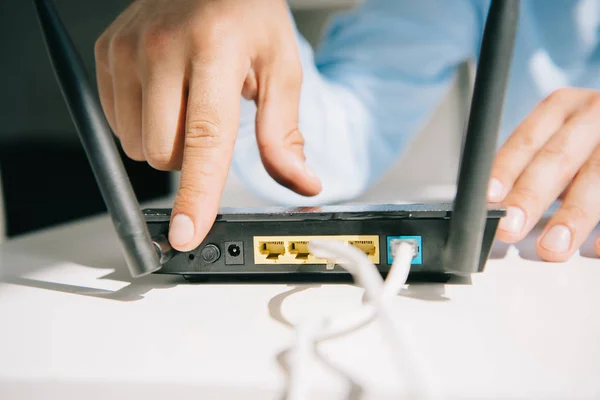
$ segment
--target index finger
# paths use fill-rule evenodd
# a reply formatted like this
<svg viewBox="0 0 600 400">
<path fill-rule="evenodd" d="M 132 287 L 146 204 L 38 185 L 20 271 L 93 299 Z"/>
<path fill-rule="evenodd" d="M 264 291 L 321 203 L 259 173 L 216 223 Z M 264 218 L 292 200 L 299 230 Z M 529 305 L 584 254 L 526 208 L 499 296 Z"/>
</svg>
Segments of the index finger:
<svg viewBox="0 0 600 400">
<path fill-rule="evenodd" d="M 200 244 L 214 223 L 220 199 L 227 177 L 231 161 L 240 118 L 240 97 L 246 71 L 241 61 L 223 59 L 219 61 L 207 57 L 207 60 L 195 60 L 190 67 L 189 92 L 186 116 L 186 122 L 182 168 L 179 188 L 173 209 L 169 237 L 170 244 L 179 251 L 190 251 Z"/>
</svg>

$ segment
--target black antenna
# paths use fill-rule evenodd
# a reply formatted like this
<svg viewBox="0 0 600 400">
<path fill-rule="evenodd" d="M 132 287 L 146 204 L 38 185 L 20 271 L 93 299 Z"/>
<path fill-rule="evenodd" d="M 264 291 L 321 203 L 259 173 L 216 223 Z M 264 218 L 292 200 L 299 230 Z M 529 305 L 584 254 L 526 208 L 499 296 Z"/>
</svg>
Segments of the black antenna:
<svg viewBox="0 0 600 400">
<path fill-rule="evenodd" d="M 119 237 L 131 275 L 137 277 L 152 273 L 161 268 L 156 246 L 152 241 L 143 216 L 119 154 L 111 132 L 98 100 L 89 84 L 83 64 L 74 46 L 51 1 L 41 0 L 33 0 L 52 65 L 70 113 L 90 163 L 102 195 Z"/>
<path fill-rule="evenodd" d="M 477 271 L 487 215 L 487 193 L 496 146 L 510 70 L 519 18 L 520 0 L 493 0 L 488 15 L 483 36 L 464 148 L 461 163 L 457 191 L 450 223 L 449 235 L 445 250 L 445 269 L 465 276 Z"/>
</svg>

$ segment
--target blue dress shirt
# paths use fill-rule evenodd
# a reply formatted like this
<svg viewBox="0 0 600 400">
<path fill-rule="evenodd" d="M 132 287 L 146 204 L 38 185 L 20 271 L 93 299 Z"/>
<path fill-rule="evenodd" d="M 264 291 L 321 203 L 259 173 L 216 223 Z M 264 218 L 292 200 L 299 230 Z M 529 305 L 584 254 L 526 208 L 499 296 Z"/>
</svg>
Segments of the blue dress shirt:
<svg viewBox="0 0 600 400">
<path fill-rule="evenodd" d="M 311 198 L 298 195 L 279 185 L 267 174 L 261 162 L 255 138 L 255 104 L 242 99 L 241 123 L 232 166 L 234 171 L 248 189 L 262 197 L 284 204 L 297 205 L 323 204 L 348 200 L 362 193 L 392 166 L 413 136 L 423 127 L 450 87 L 459 67 L 470 60 L 476 61 L 490 0 L 367 0 L 362 5 L 335 18 L 330 25 L 319 48 L 314 53 L 310 45 L 298 34 L 298 45 L 304 73 L 300 107 L 300 128 L 305 137 L 305 149 L 308 165 L 322 179 L 323 193 Z M 519 29 L 501 128 L 500 136 L 503 142 L 539 101 L 558 88 L 568 86 L 600 88 L 600 51 L 599 42 L 600 0 L 523 0 Z"/>
</svg>

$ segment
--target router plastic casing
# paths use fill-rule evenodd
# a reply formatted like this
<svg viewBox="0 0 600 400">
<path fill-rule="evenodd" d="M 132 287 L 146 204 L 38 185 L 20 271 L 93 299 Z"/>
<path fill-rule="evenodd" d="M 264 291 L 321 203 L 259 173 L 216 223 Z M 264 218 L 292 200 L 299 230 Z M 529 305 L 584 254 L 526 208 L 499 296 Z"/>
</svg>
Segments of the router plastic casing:
<svg viewBox="0 0 600 400">
<path fill-rule="evenodd" d="M 391 265 L 390 243 L 394 240 L 414 241 L 417 247 L 411 270 L 412 276 L 441 278 L 447 272 L 443 267 L 443 250 L 447 239 L 453 204 L 412 204 L 408 205 L 338 206 L 299 208 L 222 209 L 208 235 L 201 245 L 193 251 L 176 253 L 163 265 L 159 273 L 184 275 L 188 280 L 218 275 L 286 275 L 311 274 L 318 281 L 317 275 L 348 275 L 347 271 L 340 266 L 329 265 L 323 260 L 316 260 L 309 255 L 300 253 L 294 248 L 313 238 L 324 240 L 340 240 L 363 249 L 385 277 Z M 477 272 L 482 271 L 493 242 L 499 220 L 505 213 L 501 205 L 489 204 Z M 146 209 L 144 213 L 152 238 L 167 235 L 171 214 L 171 209 Z"/>
</svg>

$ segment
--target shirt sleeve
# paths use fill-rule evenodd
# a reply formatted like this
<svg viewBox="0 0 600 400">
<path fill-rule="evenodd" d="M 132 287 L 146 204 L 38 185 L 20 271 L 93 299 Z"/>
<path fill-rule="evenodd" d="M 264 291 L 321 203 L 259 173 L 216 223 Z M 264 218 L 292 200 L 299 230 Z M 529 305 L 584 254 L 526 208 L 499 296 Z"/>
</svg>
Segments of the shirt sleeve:
<svg viewBox="0 0 600 400">
<path fill-rule="evenodd" d="M 242 99 L 241 123 L 232 166 L 233 170 L 247 188 L 260 196 L 282 204 L 297 205 L 312 205 L 344 201 L 361 194 L 383 174 L 399 156 L 407 143 L 427 121 L 449 87 L 460 65 L 477 54 L 487 9 L 474 0 L 373 0 L 335 18 L 330 25 L 317 52 L 298 34 L 298 43 L 304 75 L 300 104 L 300 128 L 305 138 L 305 151 L 309 167 L 322 179 L 323 191 L 315 197 L 303 197 L 277 184 L 266 172 L 261 162 L 255 138 L 255 104 Z"/>
</svg>

